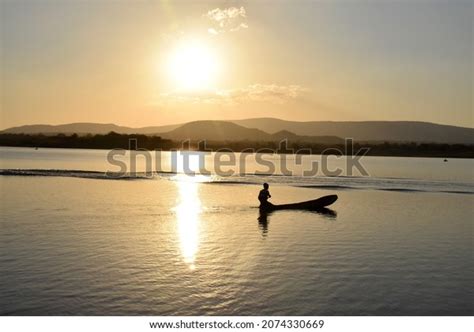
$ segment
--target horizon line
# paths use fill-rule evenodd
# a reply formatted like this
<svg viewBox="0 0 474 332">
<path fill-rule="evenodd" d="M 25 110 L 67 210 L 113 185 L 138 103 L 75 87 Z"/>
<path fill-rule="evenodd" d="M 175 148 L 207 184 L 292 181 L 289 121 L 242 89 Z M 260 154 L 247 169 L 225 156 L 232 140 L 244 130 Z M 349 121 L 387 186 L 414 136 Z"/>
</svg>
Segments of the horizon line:
<svg viewBox="0 0 474 332">
<path fill-rule="evenodd" d="M 298 120 L 290 120 L 272 117 L 257 117 L 253 118 L 248 118 L 224 120 L 218 119 L 220 120 L 201 119 L 178 123 L 174 123 L 154 125 L 142 126 L 137 127 L 109 122 L 80 122 L 82 121 L 55 124 L 47 123 L 38 123 L 18 125 L 7 127 L 0 130 L 0 132 L 11 129 L 28 126 L 51 126 L 55 127 L 60 126 L 78 124 L 107 125 L 111 125 L 133 129 L 140 129 L 152 127 L 179 126 L 190 123 L 204 121 L 225 122 L 229 122 L 249 120 L 261 120 L 265 119 L 272 120 L 277 120 L 289 122 L 303 123 L 318 122 L 349 123 L 360 123 L 364 122 L 368 123 L 381 122 L 402 122 L 421 123 L 438 125 L 469 129 L 474 129 L 474 126 L 470 127 L 452 124 L 440 123 L 430 121 L 414 120 L 308 120 L 304 121 Z"/>
</svg>

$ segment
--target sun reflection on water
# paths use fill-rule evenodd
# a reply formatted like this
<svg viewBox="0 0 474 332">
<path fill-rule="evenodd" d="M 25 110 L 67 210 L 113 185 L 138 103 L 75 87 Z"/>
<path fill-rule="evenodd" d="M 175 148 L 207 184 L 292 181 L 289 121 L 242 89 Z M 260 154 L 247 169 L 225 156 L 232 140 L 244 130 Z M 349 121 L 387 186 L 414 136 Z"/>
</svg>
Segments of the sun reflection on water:
<svg viewBox="0 0 474 332">
<path fill-rule="evenodd" d="M 194 181 L 180 181 L 176 181 L 179 192 L 179 202 L 175 209 L 177 220 L 177 226 L 181 252 L 184 262 L 189 265 L 189 268 L 193 270 L 196 268 L 195 263 L 196 255 L 198 250 L 199 244 L 200 215 L 202 211 L 202 206 L 199 197 L 198 189 L 199 183 Z"/>
</svg>

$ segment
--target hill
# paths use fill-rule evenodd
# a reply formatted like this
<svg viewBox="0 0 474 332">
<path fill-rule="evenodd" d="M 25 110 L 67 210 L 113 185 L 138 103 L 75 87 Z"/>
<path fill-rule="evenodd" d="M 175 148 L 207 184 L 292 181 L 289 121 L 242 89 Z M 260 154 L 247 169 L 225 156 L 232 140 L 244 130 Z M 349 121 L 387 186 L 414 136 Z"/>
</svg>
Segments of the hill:
<svg viewBox="0 0 474 332">
<path fill-rule="evenodd" d="M 132 134 L 149 135 L 157 135 L 163 138 L 180 141 L 189 139 L 193 141 L 201 140 L 216 141 L 227 141 L 232 142 L 243 141 L 266 142 L 273 142 L 287 139 L 293 142 L 301 142 L 319 144 L 338 144 L 343 143 L 343 139 L 336 137 L 327 137 L 299 136 L 293 133 L 286 131 L 281 131 L 274 134 L 270 134 L 261 130 L 253 128 L 247 128 L 231 122 L 223 121 L 209 121 L 196 121 L 187 123 L 183 125 L 160 126 L 140 128 L 132 128 L 110 124 L 76 123 L 56 126 L 46 125 L 39 125 L 16 127 L 5 130 L 0 134 L 27 134 L 29 135 L 42 134 L 50 136 L 58 134 L 71 134 L 75 133 L 79 135 L 91 134 L 94 135 L 104 135 L 111 132 L 128 135 Z"/>
<path fill-rule="evenodd" d="M 231 122 L 247 127 L 256 128 L 269 133 L 273 133 L 284 130 L 289 131 L 297 135 L 320 136 L 332 136 L 352 138 L 357 141 L 365 141 L 378 142 L 382 141 L 401 142 L 459 143 L 464 144 L 474 144 L 474 129 L 454 126 L 412 121 L 367 121 L 357 122 L 353 121 L 349 122 L 313 121 L 305 122 L 289 121 L 272 118 L 257 118 L 253 119 L 235 120 Z"/>
<path fill-rule="evenodd" d="M 300 136 L 287 131 L 281 131 L 272 135 L 259 129 L 244 127 L 231 122 L 223 121 L 195 121 L 183 125 L 169 132 L 161 133 L 160 136 L 167 139 L 178 140 L 182 140 L 189 139 L 194 141 L 198 140 L 219 141 L 234 141 L 276 142 L 286 139 L 292 142 L 300 142 L 320 144 L 342 144 L 344 140 L 338 137 L 323 136 Z"/>
<path fill-rule="evenodd" d="M 306 142 L 321 142 L 331 144 L 342 138 L 352 138 L 357 141 L 364 142 L 407 142 L 461 144 L 474 144 L 474 128 L 469 128 L 423 122 L 405 121 L 377 121 L 347 122 L 313 121 L 305 122 L 289 121 L 272 118 L 249 119 L 228 121 L 196 121 L 178 125 L 154 126 L 139 128 L 134 128 L 109 124 L 87 123 L 76 123 L 61 125 L 33 125 L 9 128 L 0 133 L 7 133 L 42 134 L 51 135 L 60 133 L 67 134 L 105 134 L 112 131 L 122 134 L 135 134 L 160 135 L 166 138 L 177 139 L 189 138 L 194 140 L 198 139 L 217 140 L 238 140 L 275 141 L 285 138 L 295 141 Z"/>
<path fill-rule="evenodd" d="M 254 141 L 263 140 L 270 140 L 271 135 L 258 129 L 248 128 L 230 122 L 222 121 L 193 121 L 185 124 L 175 129 L 168 132 L 161 133 L 160 136 L 168 139 L 179 140 L 189 139 L 192 140 L 200 140 L 202 139 L 216 141 L 225 141 L 248 140 Z"/>
<path fill-rule="evenodd" d="M 71 134 L 75 133 L 80 135 L 91 134 L 106 134 L 112 131 L 117 133 L 126 134 L 155 134 L 172 130 L 180 125 L 154 126 L 139 128 L 134 128 L 112 124 L 90 123 L 70 123 L 72 124 L 54 125 L 46 125 L 42 124 L 36 125 L 27 125 L 9 128 L 2 131 L 0 133 L 17 134 L 43 134 L 47 135 L 64 134 Z"/>
</svg>

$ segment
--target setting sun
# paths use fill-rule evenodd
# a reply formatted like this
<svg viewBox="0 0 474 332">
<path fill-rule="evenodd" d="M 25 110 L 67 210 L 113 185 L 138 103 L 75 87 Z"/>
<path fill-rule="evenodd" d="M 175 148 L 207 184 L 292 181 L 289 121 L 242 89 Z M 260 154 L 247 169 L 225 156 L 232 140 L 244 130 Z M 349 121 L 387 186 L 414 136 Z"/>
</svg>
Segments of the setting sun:
<svg viewBox="0 0 474 332">
<path fill-rule="evenodd" d="M 170 54 L 167 63 L 167 70 L 170 78 L 178 89 L 191 90 L 198 90 L 210 88 L 214 84 L 218 69 L 217 59 L 209 46 L 198 41 L 185 41 L 178 45 Z"/>
</svg>

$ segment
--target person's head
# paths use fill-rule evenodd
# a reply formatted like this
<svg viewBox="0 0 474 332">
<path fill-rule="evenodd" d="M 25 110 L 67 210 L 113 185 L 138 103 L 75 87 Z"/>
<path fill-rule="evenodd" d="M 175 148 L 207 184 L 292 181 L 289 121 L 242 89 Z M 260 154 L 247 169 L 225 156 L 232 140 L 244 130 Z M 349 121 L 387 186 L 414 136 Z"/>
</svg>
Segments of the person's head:
<svg viewBox="0 0 474 332">
<path fill-rule="evenodd" d="M 264 183 L 263 185 L 264 189 L 268 189 L 269 188 L 269 184 L 268 183 Z"/>
</svg>

